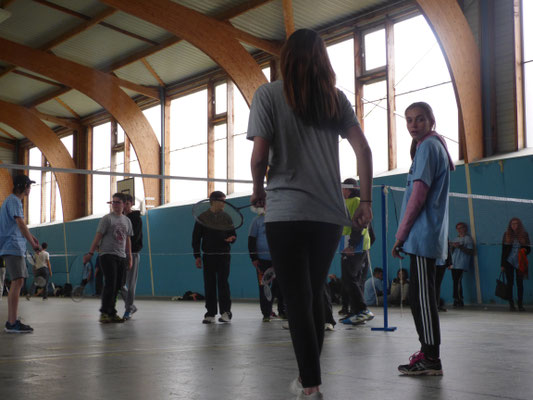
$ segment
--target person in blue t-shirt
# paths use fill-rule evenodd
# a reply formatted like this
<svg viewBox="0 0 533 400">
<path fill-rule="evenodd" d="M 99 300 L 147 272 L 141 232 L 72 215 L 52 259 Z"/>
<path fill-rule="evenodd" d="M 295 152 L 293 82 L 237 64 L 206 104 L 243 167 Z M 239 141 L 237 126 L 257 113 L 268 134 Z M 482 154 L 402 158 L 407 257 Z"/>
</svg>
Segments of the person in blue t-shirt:
<svg viewBox="0 0 533 400">
<path fill-rule="evenodd" d="M 459 236 L 449 243 L 452 250 L 452 263 L 449 268 L 451 269 L 453 282 L 453 288 L 454 308 L 460 308 L 464 307 L 462 281 L 463 272 L 468 271 L 471 263 L 471 259 L 474 252 L 473 240 L 468 233 L 468 228 L 467 224 L 463 222 L 460 222 L 455 226 Z"/>
<path fill-rule="evenodd" d="M 0 210 L 0 255 L 4 260 L 7 272 L 11 280 L 11 284 L 8 299 L 8 320 L 5 325 L 5 331 L 9 333 L 29 333 L 33 332 L 33 328 L 28 325 L 23 324 L 18 318 L 18 308 L 20 291 L 28 274 L 25 260 L 26 244 L 26 239 L 34 250 L 39 250 L 39 245 L 38 240 L 31 234 L 24 220 L 24 214 L 21 200 L 31 192 L 31 185 L 36 182 L 30 180 L 28 176 L 24 175 L 16 175 L 13 181 L 14 186 L 13 193 L 6 198 Z"/>
<path fill-rule="evenodd" d="M 442 367 L 440 359 L 440 326 L 436 298 L 435 278 L 436 274 L 435 259 L 446 258 L 448 231 L 448 200 L 450 173 L 454 166 L 443 138 L 434 131 L 435 119 L 432 109 L 427 103 L 418 102 L 410 105 L 405 112 L 407 127 L 416 145 L 412 164 L 407 177 L 406 191 L 403 200 L 399 225 L 392 251 L 393 257 L 402 258 L 400 251 L 410 255 L 410 274 L 411 278 L 409 289 L 410 306 L 421 345 L 421 349 L 410 358 L 410 363 L 398 367 L 400 372 L 407 375 L 442 375 Z"/>
</svg>

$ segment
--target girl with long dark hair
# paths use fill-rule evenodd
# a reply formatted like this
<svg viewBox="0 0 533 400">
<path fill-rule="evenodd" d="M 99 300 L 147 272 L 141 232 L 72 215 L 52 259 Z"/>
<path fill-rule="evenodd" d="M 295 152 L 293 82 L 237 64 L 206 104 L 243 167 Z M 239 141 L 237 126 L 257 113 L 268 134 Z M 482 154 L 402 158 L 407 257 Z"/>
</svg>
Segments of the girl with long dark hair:
<svg viewBox="0 0 533 400">
<path fill-rule="evenodd" d="M 268 197 L 268 210 L 265 216 L 267 238 L 277 278 L 286 302 L 291 336 L 299 370 L 299 377 L 292 382 L 291 389 L 301 398 L 322 399 L 319 389 L 321 378 L 319 359 L 324 337 L 324 283 L 342 232 L 348 218 L 341 190 L 339 163 L 338 136 L 346 138 L 355 151 L 360 181 L 361 203 L 353 217 L 353 225 L 358 228 L 367 226 L 372 217 L 371 202 L 372 168 L 371 152 L 352 107 L 344 94 L 335 87 L 335 75 L 331 66 L 324 43 L 318 34 L 312 30 L 302 29 L 293 33 L 283 47 L 281 54 L 281 72 L 283 80 L 261 86 L 255 94 L 251 109 L 247 137 L 254 142 L 251 165 L 254 184 L 251 204 L 262 205 Z M 269 168 L 266 192 L 263 184 L 268 166 Z"/>
</svg>

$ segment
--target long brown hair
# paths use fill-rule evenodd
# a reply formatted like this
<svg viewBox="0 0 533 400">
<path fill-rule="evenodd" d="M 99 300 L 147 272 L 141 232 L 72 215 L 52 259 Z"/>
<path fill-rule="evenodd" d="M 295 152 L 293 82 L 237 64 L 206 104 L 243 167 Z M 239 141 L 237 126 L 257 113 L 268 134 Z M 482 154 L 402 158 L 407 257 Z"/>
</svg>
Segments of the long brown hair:
<svg viewBox="0 0 533 400">
<path fill-rule="evenodd" d="M 504 244 L 512 244 L 516 238 L 521 245 L 528 245 L 528 235 L 520 219 L 516 217 L 514 217 L 509 221 L 507 229 L 504 235 Z M 518 227 L 516 232 L 512 229 L 511 225 L 513 221 L 518 221 Z"/>
<path fill-rule="evenodd" d="M 292 34 L 282 48 L 280 60 L 284 91 L 287 102 L 296 115 L 302 119 L 304 123 L 315 126 L 337 126 L 340 120 L 340 112 L 338 92 L 335 86 L 336 78 L 328 56 L 325 44 L 317 32 L 307 29 L 299 29 Z"/>
</svg>

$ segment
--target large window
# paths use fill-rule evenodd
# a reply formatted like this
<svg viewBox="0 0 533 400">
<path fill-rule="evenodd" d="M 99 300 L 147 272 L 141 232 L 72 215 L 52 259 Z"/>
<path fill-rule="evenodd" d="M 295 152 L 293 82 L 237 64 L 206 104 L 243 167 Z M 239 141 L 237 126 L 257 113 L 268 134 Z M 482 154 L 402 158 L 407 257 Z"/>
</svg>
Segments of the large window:
<svg viewBox="0 0 533 400">
<path fill-rule="evenodd" d="M 52 172 L 42 172 L 38 170 L 30 170 L 29 175 L 30 179 L 36 182 L 33 186 L 28 199 L 28 223 L 32 225 L 63 220 L 62 202 L 57 182 L 55 176 Z M 51 166 L 37 147 L 29 149 L 29 166 L 48 167 Z M 73 136 L 69 135 L 60 139 L 72 158 L 73 151 Z"/>
<path fill-rule="evenodd" d="M 99 171 L 110 171 L 111 161 L 111 123 L 106 123 L 93 128 L 93 169 Z M 109 175 L 93 175 L 93 215 L 103 215 L 110 212 L 110 208 L 108 203 L 110 200 L 110 189 L 111 183 Z"/>
<path fill-rule="evenodd" d="M 175 99 L 171 103 L 171 113 L 170 165 L 171 175 L 194 177 L 207 177 L 207 89 Z M 205 181 L 193 181 L 171 180 L 170 198 L 171 202 L 194 200 L 206 197 L 207 185 Z"/>
<path fill-rule="evenodd" d="M 404 109 L 413 102 L 423 101 L 431 105 L 435 115 L 437 132 L 445 137 L 452 159 L 457 160 L 459 156 L 458 135 L 458 114 L 455 96 L 449 73 L 444 57 L 433 33 L 422 15 L 394 24 L 395 85 L 396 97 L 397 162 L 398 168 L 408 168 L 411 162 L 409 153 L 411 138 L 405 126 Z"/>
<path fill-rule="evenodd" d="M 526 142 L 528 147 L 533 147 L 533 24 L 530 23 L 533 21 L 533 1 L 529 0 L 522 0 L 522 18 L 523 40 L 524 79 L 525 114 L 526 136 Z"/>
</svg>

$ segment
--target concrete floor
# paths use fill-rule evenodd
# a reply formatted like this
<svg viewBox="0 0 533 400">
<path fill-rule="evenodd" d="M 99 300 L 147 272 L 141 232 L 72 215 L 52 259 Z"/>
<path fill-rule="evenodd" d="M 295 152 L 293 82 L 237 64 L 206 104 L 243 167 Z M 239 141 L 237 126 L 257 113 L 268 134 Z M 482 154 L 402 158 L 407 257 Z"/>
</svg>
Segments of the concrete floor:
<svg viewBox="0 0 533 400">
<path fill-rule="evenodd" d="M 202 325 L 201 321 L 204 311 L 202 303 L 141 300 L 136 303 L 140 311 L 126 324 L 101 325 L 97 322 L 99 301 L 88 298 L 77 304 L 68 299 L 33 299 L 29 302 L 22 298 L 19 315 L 36 330 L 33 335 L 0 334 L 0 400 L 19 399 L 195 399 L 199 400 L 224 399 L 293 399 L 287 389 L 297 372 L 288 331 L 281 329 L 281 322 L 262 323 L 258 303 L 233 303 L 234 318 L 231 324 Z M 417 350 L 418 344 L 410 312 L 396 308 L 390 311 L 389 325 L 399 327 L 395 332 L 373 332 L 369 328 L 383 326 L 382 309 L 375 309 L 376 319 L 362 327 L 337 326 L 335 332 L 327 332 L 322 358 L 323 380 L 322 390 L 325 399 L 428 399 L 459 400 L 513 399 L 533 400 L 533 313 L 510 313 L 504 309 L 449 311 L 440 315 L 443 334 L 442 356 L 444 377 L 405 377 L 398 374 L 396 365 L 406 362 L 410 354 Z M 0 321 L 5 321 L 7 313 L 6 298 L 0 302 Z"/>
</svg>

